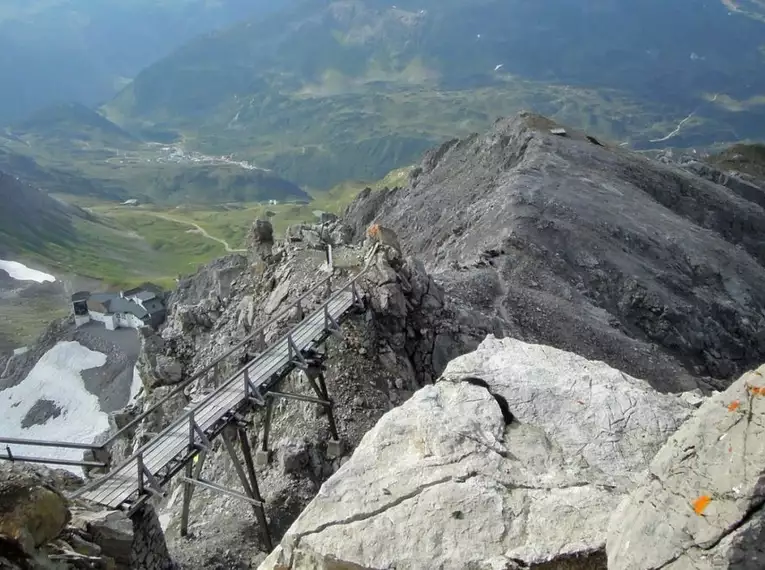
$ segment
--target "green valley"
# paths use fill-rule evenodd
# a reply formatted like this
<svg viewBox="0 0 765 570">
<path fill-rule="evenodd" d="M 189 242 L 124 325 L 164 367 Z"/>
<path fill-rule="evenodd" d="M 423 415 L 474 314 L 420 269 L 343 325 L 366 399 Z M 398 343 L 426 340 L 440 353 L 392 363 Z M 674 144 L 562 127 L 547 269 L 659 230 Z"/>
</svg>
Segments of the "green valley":
<svg viewBox="0 0 765 570">
<path fill-rule="evenodd" d="M 307 200 L 308 196 L 302 189 L 273 172 L 242 161 L 235 161 L 223 156 L 210 156 L 185 151 L 182 144 L 167 145 L 155 142 L 147 142 L 130 134 L 96 112 L 78 104 L 63 104 L 47 108 L 6 129 L 0 141 L 5 149 L 0 149 L 0 168 L 23 175 L 25 179 L 53 192 L 104 197 L 116 200 L 136 199 L 167 204 L 204 203 L 224 201 L 245 201 L 279 199 Z"/>
<path fill-rule="evenodd" d="M 610 140 L 642 149 L 660 146 L 696 147 L 764 137 L 765 107 L 756 103 L 765 93 L 765 61 L 761 53 L 765 24 L 755 17 L 762 12 L 759 1 L 699 4 L 692 0 L 648 0 L 637 5 L 621 0 L 529 2 L 524 0 L 405 0 L 393 6 L 380 0 L 325 1 L 291 4 L 267 17 L 242 23 L 192 42 L 141 72 L 102 112 L 130 132 L 150 137 L 160 133 L 202 153 L 232 155 L 270 169 L 305 187 L 327 189 L 348 179 L 381 177 L 390 170 L 413 161 L 425 149 L 444 140 L 483 129 L 495 119 L 528 108 Z"/>
</svg>

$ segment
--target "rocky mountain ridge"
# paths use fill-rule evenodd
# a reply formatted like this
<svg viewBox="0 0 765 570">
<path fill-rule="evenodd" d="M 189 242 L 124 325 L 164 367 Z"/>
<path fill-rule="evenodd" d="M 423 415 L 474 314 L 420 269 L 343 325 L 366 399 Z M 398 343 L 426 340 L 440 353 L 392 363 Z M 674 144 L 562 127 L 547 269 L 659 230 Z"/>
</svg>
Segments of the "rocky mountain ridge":
<svg viewBox="0 0 765 570">
<path fill-rule="evenodd" d="M 761 524 L 756 469 L 765 459 L 758 446 L 747 443 L 759 430 L 761 384 L 755 372 L 733 383 L 733 372 L 760 358 L 757 331 L 762 331 L 762 207 L 734 189 L 600 143 L 568 128 L 565 138 L 551 133 L 554 123 L 527 114 L 497 124 L 488 134 L 450 143 L 427 154 L 407 188 L 363 193 L 341 220 L 327 215 L 319 224 L 292 226 L 284 240 L 275 240 L 268 221 L 254 222 L 246 255 L 232 255 L 209 264 L 181 282 L 170 298 L 167 325 L 158 333 L 143 333 L 139 367 L 145 390 L 134 405 L 110 416 L 115 430 L 260 327 L 265 330 L 115 443 L 109 452 L 117 463 L 294 324 L 302 315 L 285 309 L 329 275 L 336 286 L 367 268 L 357 284 L 365 294 L 365 308 L 342 324 L 343 337 L 327 341 L 325 374 L 342 445 L 339 456 L 329 452 L 327 414 L 311 403 L 280 402 L 273 411 L 270 462 L 257 470 L 273 541 L 282 543 L 268 557 L 248 504 L 199 489 L 191 502 L 190 537 L 179 537 L 180 485 L 175 482 L 155 507 L 171 553 L 183 569 L 306 568 L 457 567 L 464 563 L 485 570 L 539 567 L 551 570 L 604 570 L 607 558 L 623 560 L 617 568 L 642 568 L 626 544 L 633 508 L 609 522 L 616 506 L 642 500 L 656 482 L 641 475 L 648 469 L 663 481 L 686 459 L 683 450 L 698 446 L 697 467 L 714 485 L 695 480 L 686 490 L 679 479 L 660 491 L 671 505 L 672 529 L 665 549 L 696 559 L 708 536 L 741 541 L 736 548 L 714 550 L 722 568 L 741 553 L 753 557 L 749 535 L 725 532 L 750 515 Z M 234 490 L 239 486 L 230 458 L 216 441 L 201 475 Z M 677 538 L 700 496 L 713 517 L 691 545 Z M 245 418 L 252 448 L 260 444 L 264 415 L 259 408 Z M 288 393 L 311 394 L 304 376 L 296 371 L 279 386 Z M 710 337 L 700 339 L 709 362 L 683 344 L 697 327 Z M 320 287 L 305 297 L 301 306 L 307 314 L 327 297 Z M 728 432 L 732 449 L 707 445 Z M 652 512 L 636 522 L 648 528 L 662 512 Z M 485 548 L 464 549 L 465 532 Z M 326 246 L 332 245 L 334 267 L 327 266 Z M 731 484 L 742 494 L 728 503 Z"/>
<path fill-rule="evenodd" d="M 718 185 L 671 164 L 662 164 L 616 147 L 605 145 L 585 133 L 568 129 L 563 137 L 550 132 L 562 126 L 534 114 L 524 114 L 497 122 L 488 133 L 449 142 L 430 152 L 413 172 L 408 186 L 374 194 L 364 191 L 345 213 L 358 237 L 369 223 L 378 222 L 395 229 L 406 252 L 415 253 L 448 293 L 487 315 L 505 319 L 506 333 L 520 339 L 547 344 L 607 362 L 624 371 L 646 379 L 660 390 L 691 389 L 700 377 L 707 386 L 723 387 L 726 380 L 765 359 L 765 301 L 760 284 L 765 278 L 765 189 L 740 178 L 726 178 L 728 186 Z M 714 178 L 709 169 L 701 175 Z"/>
</svg>

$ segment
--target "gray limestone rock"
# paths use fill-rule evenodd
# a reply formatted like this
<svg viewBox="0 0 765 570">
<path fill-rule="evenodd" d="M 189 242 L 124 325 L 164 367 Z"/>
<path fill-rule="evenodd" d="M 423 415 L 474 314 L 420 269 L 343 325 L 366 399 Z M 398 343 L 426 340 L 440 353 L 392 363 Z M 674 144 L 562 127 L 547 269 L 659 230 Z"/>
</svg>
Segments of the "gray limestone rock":
<svg viewBox="0 0 765 570">
<path fill-rule="evenodd" d="M 714 395 L 669 439 L 652 461 L 645 481 L 626 498 L 611 520 L 607 545 L 609 570 L 646 570 L 656 568 L 671 570 L 752 570 L 765 568 L 765 370 L 763 366 L 744 375 L 725 391 Z"/>
<path fill-rule="evenodd" d="M 156 375 L 165 382 L 162 383 L 171 385 L 180 382 L 183 376 L 183 370 L 180 362 L 176 359 L 169 356 L 159 355 L 156 360 Z"/>
<path fill-rule="evenodd" d="M 474 352 L 452 361 L 438 384 L 423 388 L 404 404 L 385 415 L 363 439 L 351 457 L 324 485 L 259 570 L 327 570 L 339 567 L 416 569 L 513 568 L 605 568 L 604 550 L 609 516 L 665 440 L 693 410 L 677 396 L 657 394 L 648 384 L 603 364 L 549 347 L 490 337 Z"/>
<path fill-rule="evenodd" d="M 622 149 L 594 144 L 582 133 L 567 128 L 567 138 L 549 134 L 555 123 L 537 115 L 525 114 L 499 121 L 486 133 L 449 142 L 427 154 L 405 188 L 379 192 L 363 191 L 346 212 L 345 222 L 353 226 L 356 239 L 362 241 L 371 222 L 396 231 L 405 254 L 417 255 L 453 302 L 501 320 L 504 333 L 531 342 L 539 342 L 607 362 L 615 367 L 645 379 L 661 391 L 692 391 L 704 377 L 703 388 L 724 388 L 743 368 L 765 361 L 765 213 L 763 202 L 754 189 L 736 191 L 673 166 Z"/>
<path fill-rule="evenodd" d="M 254 245 L 256 244 L 273 243 L 273 226 L 270 221 L 258 219 L 252 224 L 249 234 L 249 243 Z"/>
</svg>

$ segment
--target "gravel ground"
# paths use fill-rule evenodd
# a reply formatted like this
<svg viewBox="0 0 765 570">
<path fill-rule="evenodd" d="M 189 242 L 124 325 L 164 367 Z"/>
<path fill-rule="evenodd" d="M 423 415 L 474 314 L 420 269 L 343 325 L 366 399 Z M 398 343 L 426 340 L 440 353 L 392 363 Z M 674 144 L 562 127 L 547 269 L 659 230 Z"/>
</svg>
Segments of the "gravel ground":
<svg viewBox="0 0 765 570">
<path fill-rule="evenodd" d="M 77 330 L 74 339 L 90 349 L 104 353 L 107 357 L 107 362 L 103 367 L 83 371 L 82 376 L 87 390 L 99 398 L 101 409 L 107 413 L 124 408 L 130 398 L 130 391 L 133 377 L 134 367 L 140 351 L 140 342 L 137 331 L 132 329 L 118 329 L 114 331 L 106 330 L 102 324 L 92 322 Z"/>
</svg>

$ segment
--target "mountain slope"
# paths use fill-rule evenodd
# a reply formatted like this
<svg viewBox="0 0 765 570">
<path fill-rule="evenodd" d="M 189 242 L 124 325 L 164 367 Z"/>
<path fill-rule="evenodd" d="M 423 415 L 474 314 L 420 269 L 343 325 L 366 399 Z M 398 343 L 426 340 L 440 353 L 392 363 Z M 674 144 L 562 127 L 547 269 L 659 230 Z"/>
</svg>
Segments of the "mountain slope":
<svg viewBox="0 0 765 570">
<path fill-rule="evenodd" d="M 433 143 L 486 126 L 495 118 L 527 106 L 611 138 L 647 147 L 657 144 L 697 145 L 765 136 L 756 118 L 765 118 L 765 53 L 762 49 L 765 24 L 718 2 L 646 0 L 638 5 L 622 0 L 530 2 L 526 0 L 405 0 L 394 6 L 380 0 L 321 0 L 290 5 L 262 20 L 239 24 L 190 43 L 144 71 L 105 108 L 110 118 L 130 130 L 169 129 L 204 152 L 233 154 L 274 169 L 296 182 L 322 188 L 351 178 L 377 178 L 412 159 Z"/>
<path fill-rule="evenodd" d="M 222 202 L 230 201 L 307 200 L 308 196 L 301 188 L 270 171 L 224 157 L 207 156 L 185 152 L 182 146 L 148 143 L 130 134 L 95 111 L 76 103 L 54 105 L 37 112 L 7 129 L 4 137 L 0 137 L 0 165 L 12 173 L 34 182 L 46 191 L 118 200 L 135 198 L 145 201 L 174 204 Z"/>
<path fill-rule="evenodd" d="M 91 105 L 110 97 L 141 69 L 192 38 L 252 15 L 269 11 L 275 4 L 266 0 L 224 0 L 213 2 L 206 0 L 133 0 L 126 2 L 114 0 L 3 0 L 0 12 L 0 75 L 5 83 L 14 87 L 0 93 L 0 124 L 18 120 L 35 110 L 55 103 L 73 101 Z"/>
<path fill-rule="evenodd" d="M 3 206 L 0 210 L 0 255 L 7 256 L 24 251 L 40 252 L 52 244 L 62 244 L 76 239 L 76 232 L 73 222 L 75 218 L 88 220 L 87 213 L 78 208 L 61 202 L 22 182 L 15 177 L 0 171 L 0 202 Z"/>
<path fill-rule="evenodd" d="M 147 281 L 170 283 L 179 275 L 193 271 L 197 266 L 225 253 L 225 248 L 218 242 L 195 232 L 191 232 L 185 223 L 157 218 L 126 208 L 112 214 L 88 211 L 66 203 L 6 173 L 0 173 L 0 251 L 0 258 L 30 264 L 57 276 L 74 275 L 96 279 L 117 286 L 130 285 Z"/>
<path fill-rule="evenodd" d="M 496 123 L 487 133 L 453 141 L 427 154 L 405 187 L 387 192 L 362 193 L 345 216 L 356 223 L 358 236 L 373 220 L 396 230 L 406 253 L 420 255 L 448 292 L 488 315 L 506 319 L 513 337 L 575 351 L 589 358 L 601 360 L 660 386 L 671 378 L 677 388 L 690 376 L 709 376 L 713 385 L 765 360 L 765 292 L 760 284 L 765 280 L 765 189 L 750 200 L 724 187 L 617 147 L 605 147 L 569 128 L 567 138 L 549 134 L 558 124 L 529 113 Z"/>
</svg>

